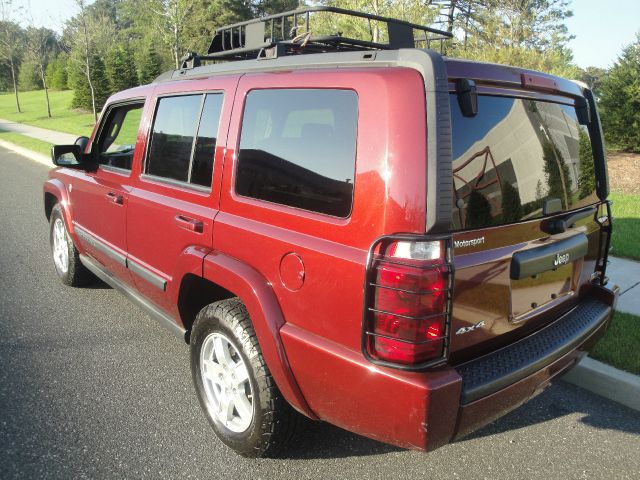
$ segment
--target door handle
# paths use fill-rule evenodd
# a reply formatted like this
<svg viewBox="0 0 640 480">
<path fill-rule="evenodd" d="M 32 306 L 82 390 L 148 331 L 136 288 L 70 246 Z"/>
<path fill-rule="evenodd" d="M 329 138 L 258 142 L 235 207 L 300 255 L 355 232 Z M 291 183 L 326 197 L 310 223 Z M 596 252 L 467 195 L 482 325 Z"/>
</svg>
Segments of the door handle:
<svg viewBox="0 0 640 480">
<path fill-rule="evenodd" d="M 177 215 L 175 218 L 175 221 L 178 226 L 187 230 L 192 231 L 196 233 L 202 233 L 203 231 L 204 225 L 202 221 L 181 215 Z"/>
<path fill-rule="evenodd" d="M 107 199 L 113 203 L 120 205 L 123 205 L 123 196 L 112 192 L 109 192 L 105 195 Z"/>
</svg>

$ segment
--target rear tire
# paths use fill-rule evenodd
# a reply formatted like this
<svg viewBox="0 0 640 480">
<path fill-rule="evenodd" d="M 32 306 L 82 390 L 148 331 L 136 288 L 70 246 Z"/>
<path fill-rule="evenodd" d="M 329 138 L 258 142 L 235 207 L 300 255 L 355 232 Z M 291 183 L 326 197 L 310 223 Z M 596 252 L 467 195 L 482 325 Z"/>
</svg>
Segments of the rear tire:
<svg viewBox="0 0 640 480">
<path fill-rule="evenodd" d="M 275 456 L 287 446 L 301 417 L 286 401 L 278 389 L 265 363 L 247 310 L 239 299 L 235 298 L 213 303 L 203 308 L 197 316 L 190 338 L 190 346 L 192 376 L 200 404 L 215 433 L 221 441 L 241 455 L 248 457 L 264 457 Z"/>
<path fill-rule="evenodd" d="M 54 266 L 57 274 L 60 279 L 65 285 L 77 287 L 85 285 L 91 282 L 95 278 L 91 272 L 81 263 L 78 250 L 76 248 L 68 232 L 60 205 L 56 204 L 52 210 L 50 218 L 50 242 Z"/>
</svg>

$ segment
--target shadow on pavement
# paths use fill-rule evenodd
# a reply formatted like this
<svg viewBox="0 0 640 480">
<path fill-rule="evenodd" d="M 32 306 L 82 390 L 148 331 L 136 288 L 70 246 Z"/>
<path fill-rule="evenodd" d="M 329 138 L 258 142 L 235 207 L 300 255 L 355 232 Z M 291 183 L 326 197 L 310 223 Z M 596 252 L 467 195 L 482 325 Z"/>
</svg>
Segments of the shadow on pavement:
<svg viewBox="0 0 640 480">
<path fill-rule="evenodd" d="M 305 419 L 295 435 L 290 447 L 276 458 L 289 460 L 296 459 L 333 459 L 376 455 L 403 451 L 403 449 L 363 437 L 352 433 L 324 422 L 311 421 Z"/>
<path fill-rule="evenodd" d="M 640 435 L 640 416 L 631 414 L 637 421 L 629 422 L 629 412 L 633 412 L 633 410 L 564 382 L 555 382 L 561 384 L 553 386 L 533 399 L 503 417 L 475 432 L 459 440 L 461 442 L 519 429 L 542 423 L 571 414 L 583 414 L 579 421 L 594 428 L 620 431 Z M 559 393 L 560 387 L 565 392 L 564 399 Z M 576 409 L 575 405 L 580 405 L 581 409 Z M 566 401 L 568 396 L 572 401 Z"/>
</svg>

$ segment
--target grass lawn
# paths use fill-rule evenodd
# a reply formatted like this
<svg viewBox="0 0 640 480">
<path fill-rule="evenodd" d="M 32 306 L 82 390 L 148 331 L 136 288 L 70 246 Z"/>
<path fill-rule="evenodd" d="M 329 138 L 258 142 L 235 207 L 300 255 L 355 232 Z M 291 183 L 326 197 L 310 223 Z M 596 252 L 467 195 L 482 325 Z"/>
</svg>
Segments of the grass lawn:
<svg viewBox="0 0 640 480">
<path fill-rule="evenodd" d="M 70 90 L 62 91 L 49 91 L 52 118 L 47 117 L 44 90 L 35 91 L 19 92 L 19 96 L 22 113 L 16 113 L 15 98 L 13 92 L 0 94 L 0 118 L 58 131 L 89 136 L 93 128 L 94 123 L 92 114 L 73 110 L 70 107 L 74 92 Z"/>
<path fill-rule="evenodd" d="M 11 132 L 0 130 L 0 139 L 31 150 L 41 154 L 50 156 L 52 144 L 23 135 Z"/>
<path fill-rule="evenodd" d="M 595 359 L 599 360 L 620 369 L 636 374 L 640 374 L 640 317 L 625 313 L 615 312 L 612 324 L 606 334 L 595 347 L 590 356 Z"/>
<path fill-rule="evenodd" d="M 625 257 L 640 260 L 640 195 L 634 195 L 615 192 L 610 194 L 610 198 L 613 202 L 612 208 L 613 222 L 613 233 L 611 254 L 620 257 Z"/>
</svg>

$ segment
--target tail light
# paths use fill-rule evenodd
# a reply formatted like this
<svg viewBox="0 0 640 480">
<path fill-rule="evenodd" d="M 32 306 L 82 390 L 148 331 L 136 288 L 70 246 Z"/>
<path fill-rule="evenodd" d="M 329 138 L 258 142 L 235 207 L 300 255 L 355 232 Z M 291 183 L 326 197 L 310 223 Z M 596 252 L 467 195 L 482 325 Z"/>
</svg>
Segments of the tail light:
<svg viewBox="0 0 640 480">
<path fill-rule="evenodd" d="M 448 354 L 453 274 L 450 237 L 424 238 L 405 235 L 382 237 L 371 247 L 366 273 L 363 330 L 363 353 L 374 363 L 408 369 L 419 369 L 439 363 L 446 359 Z"/>
</svg>

